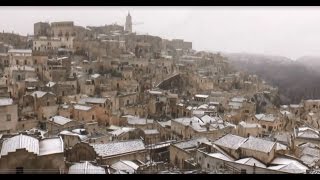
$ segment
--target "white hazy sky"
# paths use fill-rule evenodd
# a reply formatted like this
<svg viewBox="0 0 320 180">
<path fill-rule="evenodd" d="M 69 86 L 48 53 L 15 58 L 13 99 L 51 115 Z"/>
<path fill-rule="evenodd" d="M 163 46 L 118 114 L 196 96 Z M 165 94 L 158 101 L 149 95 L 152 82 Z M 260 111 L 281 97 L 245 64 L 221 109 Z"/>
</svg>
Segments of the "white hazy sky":
<svg viewBox="0 0 320 180">
<path fill-rule="evenodd" d="M 13 31 L 22 34 L 33 34 L 33 23 L 41 21 L 74 21 L 76 25 L 84 26 L 91 25 L 95 26 L 115 23 L 123 25 L 128 11 L 130 11 L 134 23 L 143 23 L 132 27 L 134 31 L 158 36 L 169 39 L 178 38 L 193 42 L 194 49 L 199 50 L 205 50 L 231 52 L 246 52 L 286 56 L 294 59 L 305 55 L 314 56 L 320 56 L 320 7 L 97 7 L 91 6 L 87 7 L 83 6 L 75 7 L 34 7 L 0 7 L 0 29 L 9 32 Z"/>
</svg>

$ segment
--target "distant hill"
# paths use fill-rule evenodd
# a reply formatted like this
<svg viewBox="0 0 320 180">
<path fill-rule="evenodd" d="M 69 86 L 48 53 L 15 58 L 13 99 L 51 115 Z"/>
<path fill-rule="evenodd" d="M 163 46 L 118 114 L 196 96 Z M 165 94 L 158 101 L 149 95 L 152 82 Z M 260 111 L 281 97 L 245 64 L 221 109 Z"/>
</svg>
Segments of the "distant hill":
<svg viewBox="0 0 320 180">
<path fill-rule="evenodd" d="M 301 57 L 296 60 L 296 62 L 301 64 L 307 67 L 316 72 L 319 72 L 320 74 L 320 57 L 312 56 L 303 56 L 305 57 Z"/>
<path fill-rule="evenodd" d="M 308 64 L 306 58 L 298 61 L 294 61 L 286 57 L 276 56 L 261 55 L 257 54 L 241 53 L 222 53 L 223 56 L 227 57 L 230 61 L 231 65 L 236 69 L 245 71 L 251 74 L 256 74 L 266 81 L 275 86 L 279 87 L 280 98 L 282 104 L 299 103 L 303 99 L 311 99 L 320 98 L 320 69 L 311 68 L 305 64 Z"/>
</svg>

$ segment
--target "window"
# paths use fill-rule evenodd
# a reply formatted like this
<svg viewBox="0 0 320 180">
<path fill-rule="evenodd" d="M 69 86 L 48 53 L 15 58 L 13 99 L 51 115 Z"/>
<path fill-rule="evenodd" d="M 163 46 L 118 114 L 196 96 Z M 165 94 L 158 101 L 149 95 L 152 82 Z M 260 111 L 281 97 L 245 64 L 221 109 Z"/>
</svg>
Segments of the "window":
<svg viewBox="0 0 320 180">
<path fill-rule="evenodd" d="M 7 114 L 6 117 L 7 121 L 11 121 L 11 114 Z"/>
<path fill-rule="evenodd" d="M 49 104 L 51 103 L 47 102 L 47 106 L 49 106 Z"/>
<path fill-rule="evenodd" d="M 95 118 L 93 114 L 92 116 L 92 120 L 96 119 Z"/>
<path fill-rule="evenodd" d="M 210 168 L 210 164 L 208 162 L 207 164 L 207 168 Z"/>
<path fill-rule="evenodd" d="M 262 128 L 266 129 L 266 126 L 264 125 L 262 125 Z"/>
</svg>

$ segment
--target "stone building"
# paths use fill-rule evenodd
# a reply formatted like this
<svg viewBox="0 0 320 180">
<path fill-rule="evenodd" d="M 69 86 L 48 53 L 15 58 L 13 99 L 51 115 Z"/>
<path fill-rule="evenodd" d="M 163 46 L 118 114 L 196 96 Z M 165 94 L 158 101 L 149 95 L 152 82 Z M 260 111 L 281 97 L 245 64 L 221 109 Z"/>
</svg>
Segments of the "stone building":
<svg viewBox="0 0 320 180">
<path fill-rule="evenodd" d="M 146 150 L 144 145 L 141 140 L 130 140 L 128 141 L 111 142 L 102 144 L 97 144 L 79 143 L 74 146 L 71 150 L 67 151 L 66 159 L 70 162 L 78 162 L 87 160 L 88 161 L 92 161 L 96 160 L 99 165 L 110 165 L 120 160 L 139 160 L 146 163 L 147 157 Z"/>
<path fill-rule="evenodd" d="M 75 163 L 69 167 L 68 172 L 68 174 L 107 174 L 106 169 L 102 167 L 98 166 L 96 166 L 87 161 L 80 163 Z"/>
<path fill-rule="evenodd" d="M 0 119 L 1 125 L 0 130 L 0 134 L 4 134 L 16 132 L 16 130 L 18 122 L 18 105 L 14 103 L 12 99 L 10 98 L 0 98 Z"/>
<path fill-rule="evenodd" d="M 196 152 L 198 148 L 200 148 L 201 143 L 209 143 L 209 140 L 206 138 L 197 138 L 191 140 L 175 143 L 170 145 L 170 163 L 180 169 L 187 169 L 189 170 L 196 167 L 188 167 L 187 162 L 187 160 L 191 159 L 191 158 L 195 157 Z"/>
<path fill-rule="evenodd" d="M 46 128 L 48 132 L 49 135 L 53 135 L 57 134 L 62 131 L 66 130 L 70 130 L 78 128 L 79 128 L 84 125 L 83 124 L 76 121 L 72 120 L 71 119 L 60 116 L 53 116 L 53 117 L 46 121 Z"/>
<path fill-rule="evenodd" d="M 16 65 L 20 66 L 25 65 L 32 66 L 34 62 L 32 56 L 32 50 L 28 49 L 10 49 L 8 52 L 9 58 L 9 62 L 10 66 Z"/>
<path fill-rule="evenodd" d="M 64 168 L 65 164 L 64 159 L 64 151 L 63 142 L 60 137 L 56 138 L 48 138 L 40 140 L 36 139 L 36 138 L 20 134 L 13 137 L 6 139 L 3 143 L 1 148 L 0 167 L 2 169 L 1 173 L 20 173 L 33 174 L 42 173 L 57 174 L 62 172 Z"/>
</svg>

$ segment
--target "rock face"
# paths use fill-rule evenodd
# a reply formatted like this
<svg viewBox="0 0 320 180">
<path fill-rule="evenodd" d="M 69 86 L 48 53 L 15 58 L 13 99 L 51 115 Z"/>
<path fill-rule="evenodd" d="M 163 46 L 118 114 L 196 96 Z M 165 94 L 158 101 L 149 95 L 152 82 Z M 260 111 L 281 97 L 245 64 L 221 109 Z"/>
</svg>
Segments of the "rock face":
<svg viewBox="0 0 320 180">
<path fill-rule="evenodd" d="M 314 70 L 318 68 L 309 68 L 306 62 L 306 58 L 301 59 L 297 61 L 294 61 L 285 57 L 270 56 L 262 55 L 239 53 L 234 53 L 232 54 L 224 54 L 230 61 L 231 65 L 238 70 L 242 70 L 247 72 L 251 74 L 255 74 L 271 84 L 279 88 L 279 95 L 281 100 L 281 104 L 294 104 L 298 103 L 303 99 L 316 99 L 320 98 L 320 73 Z"/>
<path fill-rule="evenodd" d="M 253 100 L 256 104 L 256 112 L 257 114 L 262 113 L 267 113 L 267 109 L 270 108 L 270 109 L 274 107 L 280 108 L 280 96 L 276 93 L 256 93 L 251 100 Z"/>
</svg>

